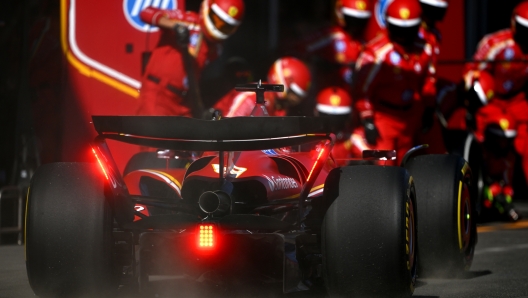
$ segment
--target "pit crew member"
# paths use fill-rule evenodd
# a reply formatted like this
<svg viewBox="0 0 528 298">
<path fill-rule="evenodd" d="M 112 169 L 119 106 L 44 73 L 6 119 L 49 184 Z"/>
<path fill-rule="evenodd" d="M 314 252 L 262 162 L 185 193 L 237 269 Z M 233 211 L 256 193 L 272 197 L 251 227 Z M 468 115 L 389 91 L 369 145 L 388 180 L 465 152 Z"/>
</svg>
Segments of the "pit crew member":
<svg viewBox="0 0 528 298">
<path fill-rule="evenodd" d="M 514 191 L 512 185 L 515 157 L 513 142 L 517 134 L 515 121 L 506 110 L 492 102 L 478 110 L 476 114 L 476 130 L 475 134 L 476 138 L 482 145 L 483 175 L 484 184 L 481 215 L 486 219 L 499 219 L 512 221 L 516 221 L 520 219 L 520 214 L 515 208 L 513 204 Z"/>
<path fill-rule="evenodd" d="M 330 26 L 326 26 L 304 37 L 292 47 L 295 54 L 305 60 L 310 60 L 310 64 L 314 66 L 315 79 L 317 90 L 321 90 L 327 87 L 336 86 L 343 88 L 350 92 L 350 88 L 355 63 L 365 44 L 364 31 L 372 14 L 371 11 L 372 5 L 371 0 L 338 0 L 335 5 L 335 24 Z"/>
<path fill-rule="evenodd" d="M 201 5 L 199 13 L 177 10 L 162 10 L 149 6 L 140 13 L 141 19 L 146 23 L 159 27 L 162 32 L 158 45 L 153 51 L 143 76 L 139 99 L 140 103 L 138 114 L 143 115 L 165 115 L 196 116 L 192 108 L 196 103 L 190 102 L 191 98 L 186 96 L 189 91 L 189 84 L 198 79 L 189 75 L 184 65 L 188 56 L 184 51 L 188 51 L 191 57 L 190 66 L 196 70 L 196 75 L 210 61 L 217 58 L 220 48 L 220 43 L 232 35 L 240 24 L 244 13 L 244 2 L 240 0 L 204 0 Z M 183 47 L 178 43 L 176 34 L 174 29 L 176 25 L 185 26 L 189 31 L 189 37 L 188 46 Z"/>
<path fill-rule="evenodd" d="M 352 99 L 347 91 L 339 87 L 327 87 L 319 92 L 316 98 L 316 104 L 314 114 L 320 117 L 331 117 L 334 132 L 336 136 L 336 142 L 332 150 L 332 155 L 337 165 L 342 166 L 349 164 L 350 159 L 355 157 L 360 158 L 363 150 L 370 149 L 363 137 L 352 134 Z"/>
<path fill-rule="evenodd" d="M 269 92 L 265 93 L 267 114 L 271 116 L 283 116 L 287 115 L 288 109 L 296 106 L 302 102 L 308 95 L 311 83 L 311 74 L 307 65 L 299 59 L 292 57 L 283 57 L 278 59 L 273 63 L 268 72 L 268 84 L 280 84 L 284 85 L 284 92 Z M 226 117 L 257 115 L 264 111 L 259 111 L 258 114 L 252 113 L 255 108 L 256 96 L 254 92 L 238 92 L 238 94 L 234 97 L 229 109 L 226 114 Z M 217 103 L 216 108 L 225 104 Z"/>
<path fill-rule="evenodd" d="M 396 0 L 390 3 L 386 11 L 387 32 L 380 35 L 369 43 L 359 59 L 357 65 L 357 79 L 354 84 L 353 96 L 362 126 L 359 128 L 364 134 L 369 144 L 376 149 L 397 150 L 397 161 L 401 160 L 404 154 L 413 146 L 415 137 L 422 126 L 422 118 L 425 108 L 432 109 L 434 105 L 435 88 L 432 46 L 417 36 L 421 22 L 421 8 L 418 0 Z"/>
<path fill-rule="evenodd" d="M 526 63 L 528 52 L 528 1 L 524 1 L 516 6 L 512 14 L 511 27 L 488 35 L 481 40 L 473 57 L 474 61 L 466 65 L 465 76 L 469 77 L 473 76 L 476 70 L 485 70 L 493 76 L 495 81 L 495 93 L 497 99 L 503 101 L 506 108 L 513 116 L 518 125 L 518 136 L 515 142 L 516 149 L 522 157 L 525 176 L 528 171 L 528 131 L 527 127 L 528 123 L 528 105 L 524 91 L 528 76 L 528 64 Z"/>
<path fill-rule="evenodd" d="M 441 22 L 444 18 L 449 4 L 447 0 L 420 0 L 420 4 L 422 9 L 422 22 L 419 33 L 420 38 L 424 39 L 432 47 L 433 67 L 437 68 L 437 62 L 440 51 L 441 40 L 442 40 L 441 34 L 437 27 L 438 22 Z M 423 117 L 431 117 L 428 120 L 428 126 L 424 127 L 421 133 L 418 134 L 416 144 L 428 144 L 427 153 L 434 154 L 446 153 L 445 145 L 442 137 L 442 128 L 439 120 L 433 110 L 428 110 L 429 115 Z M 440 105 L 456 105 L 456 95 L 457 91 L 455 83 L 442 79 L 432 78 L 436 83 L 436 91 L 437 89 L 436 100 L 437 106 L 441 111 L 447 108 L 440 108 Z"/>
</svg>

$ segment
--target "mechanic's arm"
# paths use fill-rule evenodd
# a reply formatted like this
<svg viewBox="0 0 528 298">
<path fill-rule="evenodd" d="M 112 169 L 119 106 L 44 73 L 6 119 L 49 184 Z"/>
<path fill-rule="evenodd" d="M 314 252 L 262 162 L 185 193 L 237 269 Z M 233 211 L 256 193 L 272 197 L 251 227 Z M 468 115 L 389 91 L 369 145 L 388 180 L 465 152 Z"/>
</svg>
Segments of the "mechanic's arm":
<svg viewBox="0 0 528 298">
<path fill-rule="evenodd" d="M 369 144 L 375 145 L 379 136 L 378 130 L 374 123 L 374 110 L 370 100 L 373 89 L 374 91 L 376 79 L 380 66 L 375 60 L 374 55 L 366 51 L 365 50 L 360 56 L 356 64 L 356 72 L 354 78 L 354 83 L 352 87 L 352 98 L 357 99 L 355 102 L 355 108 L 359 115 L 360 120 L 365 132 L 365 136 Z"/>
<path fill-rule="evenodd" d="M 432 58 L 431 62 L 427 70 L 426 75 L 422 89 L 421 94 L 422 101 L 425 107 L 424 112 L 422 116 L 422 131 L 426 132 L 433 126 L 434 118 L 434 114 L 436 107 L 436 101 L 437 91 L 436 84 L 437 86 L 436 74 L 436 70 L 433 63 L 434 63 Z"/>
<path fill-rule="evenodd" d="M 162 28 L 166 29 L 170 29 L 174 28 L 174 26 L 178 24 L 182 24 L 182 20 L 184 19 L 184 12 L 180 11 L 174 11 L 164 10 L 152 7 L 147 7 L 140 13 L 140 17 L 142 21 L 148 24 Z"/>
<path fill-rule="evenodd" d="M 466 63 L 464 70 L 463 78 L 466 83 L 466 89 L 469 89 L 468 82 L 473 82 L 475 73 L 481 70 L 485 70 L 492 73 L 492 64 L 485 61 L 490 59 L 491 56 L 490 53 L 492 45 L 490 40 L 486 37 L 480 41 L 477 47 L 477 49 L 472 59 L 473 62 Z"/>
</svg>

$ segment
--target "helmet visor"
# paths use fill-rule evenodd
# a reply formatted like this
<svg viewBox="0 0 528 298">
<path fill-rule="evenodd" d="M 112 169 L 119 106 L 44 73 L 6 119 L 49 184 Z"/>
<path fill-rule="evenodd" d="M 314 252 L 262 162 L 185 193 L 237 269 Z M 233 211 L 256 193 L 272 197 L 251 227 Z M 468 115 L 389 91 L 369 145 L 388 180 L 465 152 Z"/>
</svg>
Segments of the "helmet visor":
<svg viewBox="0 0 528 298">
<path fill-rule="evenodd" d="M 516 19 L 515 22 L 515 27 L 514 40 L 518 43 L 521 48 L 524 54 L 528 53 L 528 28 L 527 24 L 520 23 L 518 19 Z"/>
<path fill-rule="evenodd" d="M 345 30 L 353 35 L 358 35 L 362 33 L 365 29 L 366 28 L 369 21 L 369 18 L 359 18 L 351 16 L 345 15 L 344 14 Z"/>
<path fill-rule="evenodd" d="M 238 26 L 229 24 L 226 22 L 211 9 L 209 11 L 209 17 L 213 25 L 217 30 L 226 35 L 230 35 L 233 34 L 236 30 Z"/>
<path fill-rule="evenodd" d="M 390 39 L 395 42 L 403 46 L 411 46 L 417 40 L 420 25 L 418 24 L 414 26 L 406 27 L 402 27 L 389 23 L 388 22 L 387 27 L 389 34 Z"/>
</svg>

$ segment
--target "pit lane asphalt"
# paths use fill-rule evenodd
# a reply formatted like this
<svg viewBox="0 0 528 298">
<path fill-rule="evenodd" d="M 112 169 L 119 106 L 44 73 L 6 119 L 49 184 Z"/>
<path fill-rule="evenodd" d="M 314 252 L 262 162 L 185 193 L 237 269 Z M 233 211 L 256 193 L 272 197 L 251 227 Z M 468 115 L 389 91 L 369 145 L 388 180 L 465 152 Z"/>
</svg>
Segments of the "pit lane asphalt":
<svg viewBox="0 0 528 298">
<path fill-rule="evenodd" d="M 479 241 L 477 245 L 473 265 L 470 271 L 460 277 L 451 279 L 419 279 L 413 297 L 430 298 L 484 298 L 507 297 L 528 297 L 528 203 L 516 203 L 525 219 L 516 224 L 494 223 L 479 226 Z M 0 245 L 0 298 L 34 297 L 27 279 L 24 260 L 24 247 L 16 245 Z M 234 297 L 280 297 L 274 292 L 268 292 L 259 290 L 253 291 L 249 288 L 245 288 Z M 325 297 L 321 294 L 304 292 L 281 296 L 284 297 Z M 121 291 L 118 297 L 131 297 L 130 293 Z M 210 297 L 199 295 L 185 295 L 184 297 Z M 157 297 L 174 297 L 174 295 L 161 295 Z"/>
</svg>

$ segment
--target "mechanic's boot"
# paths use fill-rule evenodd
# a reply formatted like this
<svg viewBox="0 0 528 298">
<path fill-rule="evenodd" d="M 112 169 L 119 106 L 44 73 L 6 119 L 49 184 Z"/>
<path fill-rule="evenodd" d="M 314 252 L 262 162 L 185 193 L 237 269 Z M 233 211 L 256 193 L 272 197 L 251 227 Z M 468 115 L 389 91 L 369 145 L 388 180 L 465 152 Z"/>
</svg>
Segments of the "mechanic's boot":
<svg viewBox="0 0 528 298">
<path fill-rule="evenodd" d="M 522 216 L 515 208 L 511 208 L 508 212 L 508 214 L 507 215 L 509 220 L 515 222 L 521 219 L 522 217 Z"/>
</svg>

